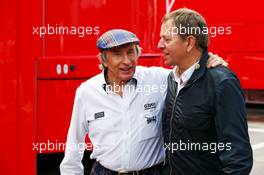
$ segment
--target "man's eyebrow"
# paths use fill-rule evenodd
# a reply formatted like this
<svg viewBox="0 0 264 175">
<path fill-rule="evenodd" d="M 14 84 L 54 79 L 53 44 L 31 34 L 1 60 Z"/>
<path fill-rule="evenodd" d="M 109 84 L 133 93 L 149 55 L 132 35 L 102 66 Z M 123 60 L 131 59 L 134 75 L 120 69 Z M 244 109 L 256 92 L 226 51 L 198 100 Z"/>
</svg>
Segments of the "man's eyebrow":
<svg viewBox="0 0 264 175">
<path fill-rule="evenodd" d="M 112 51 L 115 52 L 121 52 L 119 48 L 113 48 Z"/>
<path fill-rule="evenodd" d="M 162 34 L 164 35 L 160 35 L 160 38 L 171 38 L 170 35 L 166 35 Z"/>
<path fill-rule="evenodd" d="M 167 37 L 166 32 L 160 32 L 160 37 L 166 37 L 166 35 Z"/>
</svg>

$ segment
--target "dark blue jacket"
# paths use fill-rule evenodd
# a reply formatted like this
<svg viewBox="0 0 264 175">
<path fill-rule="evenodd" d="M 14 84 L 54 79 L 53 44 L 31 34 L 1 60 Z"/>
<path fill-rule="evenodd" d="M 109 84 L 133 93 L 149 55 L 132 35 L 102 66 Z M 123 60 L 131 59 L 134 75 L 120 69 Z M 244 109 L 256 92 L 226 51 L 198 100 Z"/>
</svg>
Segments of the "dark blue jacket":
<svg viewBox="0 0 264 175">
<path fill-rule="evenodd" d="M 166 175 L 215 175 L 219 174 L 240 175 L 248 175 L 251 170 L 253 162 L 251 146 L 249 140 L 245 106 L 243 94 L 239 81 L 233 72 L 226 67 L 220 66 L 208 69 L 206 67 L 206 63 L 208 59 L 208 52 L 205 50 L 200 61 L 200 68 L 195 70 L 192 76 L 176 98 L 177 84 L 173 79 L 173 74 L 171 73 L 168 78 L 168 91 L 165 103 L 165 108 L 163 112 L 163 130 L 166 152 L 166 166 L 167 168 Z"/>
</svg>

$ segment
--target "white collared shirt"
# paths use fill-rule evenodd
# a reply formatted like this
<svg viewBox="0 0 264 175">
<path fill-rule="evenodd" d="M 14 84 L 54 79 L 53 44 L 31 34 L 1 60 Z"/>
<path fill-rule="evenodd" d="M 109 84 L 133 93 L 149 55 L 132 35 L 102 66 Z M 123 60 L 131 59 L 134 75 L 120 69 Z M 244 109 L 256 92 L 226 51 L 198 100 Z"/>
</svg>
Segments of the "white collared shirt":
<svg viewBox="0 0 264 175">
<path fill-rule="evenodd" d="M 176 95 L 177 97 L 180 91 L 186 84 L 191 77 L 193 73 L 195 70 L 196 65 L 200 62 L 198 61 L 186 70 L 179 76 L 178 71 L 178 66 L 175 66 L 172 71 L 173 71 L 174 79 L 177 83 L 178 84 L 177 91 L 177 95 Z"/>
<path fill-rule="evenodd" d="M 105 167 L 114 171 L 124 172 L 144 169 L 153 166 L 165 160 L 165 154 L 162 133 L 162 112 L 167 89 L 167 77 L 171 70 L 158 67 L 148 67 L 137 66 L 134 77 L 136 83 L 131 82 L 126 85 L 127 87 L 132 85 L 136 88 L 125 88 L 122 97 L 110 91 L 104 91 L 105 80 L 103 72 L 83 83 L 77 88 L 74 104 L 71 122 L 67 138 L 67 144 L 65 152 L 65 156 L 60 166 L 61 175 L 83 174 L 83 167 L 81 162 L 83 155 L 84 149 L 72 149 L 68 144 L 83 144 L 87 133 L 94 147 L 91 158 L 96 160 Z"/>
</svg>

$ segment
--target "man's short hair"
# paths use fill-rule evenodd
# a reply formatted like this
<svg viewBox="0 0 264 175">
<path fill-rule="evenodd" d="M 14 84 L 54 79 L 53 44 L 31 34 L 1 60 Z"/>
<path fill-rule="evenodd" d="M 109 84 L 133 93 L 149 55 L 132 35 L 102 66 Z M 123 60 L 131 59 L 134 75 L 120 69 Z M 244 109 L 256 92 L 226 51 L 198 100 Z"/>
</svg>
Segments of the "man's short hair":
<svg viewBox="0 0 264 175">
<path fill-rule="evenodd" d="M 167 22 L 165 21 L 171 20 L 174 26 L 172 27 L 176 27 L 179 37 L 185 40 L 188 36 L 193 35 L 196 39 L 196 47 L 199 48 L 205 49 L 208 47 L 209 43 L 209 38 L 207 25 L 205 20 L 202 15 L 195 11 L 187 8 L 180 8 L 180 9 L 173 11 L 170 13 L 165 15 L 162 19 L 162 23 Z M 181 29 L 185 29 L 186 32 L 180 32 Z M 202 31 L 207 30 L 207 33 Z"/>
</svg>

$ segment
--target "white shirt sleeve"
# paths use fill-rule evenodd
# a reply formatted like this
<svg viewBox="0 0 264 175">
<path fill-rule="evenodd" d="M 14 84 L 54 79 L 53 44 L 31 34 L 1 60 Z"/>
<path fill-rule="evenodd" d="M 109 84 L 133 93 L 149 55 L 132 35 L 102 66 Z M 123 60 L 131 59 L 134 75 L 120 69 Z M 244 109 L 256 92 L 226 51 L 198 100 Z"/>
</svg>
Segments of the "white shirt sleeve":
<svg viewBox="0 0 264 175">
<path fill-rule="evenodd" d="M 84 172 L 82 162 L 83 155 L 85 148 L 85 137 L 87 132 L 88 132 L 87 128 L 85 128 L 85 113 L 84 108 L 81 97 L 79 87 L 76 92 L 73 109 L 70 126 L 68 132 L 64 158 L 60 166 L 60 171 L 61 175 L 83 175 Z"/>
<path fill-rule="evenodd" d="M 157 74 L 156 75 L 160 78 L 160 77 L 164 78 L 165 76 L 166 81 L 169 74 L 172 70 L 173 69 L 162 68 L 164 67 L 159 67 L 151 66 L 153 67 L 149 67 L 148 69 L 153 72 Z"/>
<path fill-rule="evenodd" d="M 167 86 L 167 82 L 168 76 L 172 70 L 170 69 L 165 68 L 161 67 L 154 67 L 156 66 L 149 67 L 137 66 L 137 69 L 140 71 L 138 72 L 143 71 L 146 77 L 151 77 L 151 79 L 155 82 L 159 84 L 166 84 Z M 140 76 L 141 72 L 139 75 Z"/>
</svg>

